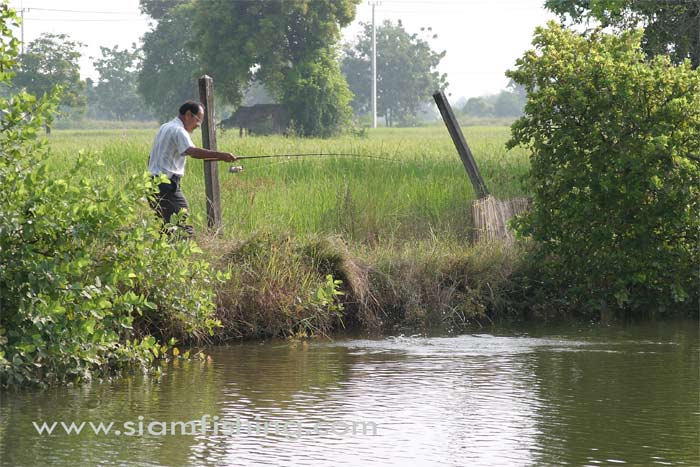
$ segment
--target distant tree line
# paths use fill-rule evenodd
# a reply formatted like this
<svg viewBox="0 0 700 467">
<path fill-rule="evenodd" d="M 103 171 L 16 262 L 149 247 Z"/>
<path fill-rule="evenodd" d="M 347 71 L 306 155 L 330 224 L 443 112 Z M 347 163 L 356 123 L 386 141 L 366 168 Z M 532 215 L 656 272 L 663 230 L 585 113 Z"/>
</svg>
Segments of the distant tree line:
<svg viewBox="0 0 700 467">
<path fill-rule="evenodd" d="M 473 117 L 497 117 L 502 118 L 515 117 L 519 117 L 523 114 L 523 110 L 527 100 L 527 93 L 523 87 L 511 81 L 507 89 L 503 90 L 497 94 L 470 98 L 466 102 L 459 110 L 462 115 Z"/>
<path fill-rule="evenodd" d="M 72 40 L 65 34 L 44 33 L 25 47 L 25 52 L 18 60 L 19 67 L 12 82 L 14 89 L 23 89 L 36 96 L 50 95 L 57 85 L 61 88 L 60 110 L 64 117 L 84 117 L 107 120 L 138 120 L 153 119 L 152 115 L 143 104 L 143 100 L 137 92 L 137 81 L 140 64 L 140 52 L 134 44 L 131 50 L 121 50 L 117 47 L 109 48 L 101 47 L 102 56 L 94 61 L 95 68 L 99 75 L 97 80 L 81 80 L 79 63 L 81 43 Z"/>
<path fill-rule="evenodd" d="M 60 86 L 62 91 L 59 105 L 64 114 L 73 111 L 82 112 L 86 106 L 85 82 L 80 79 L 80 69 L 78 63 L 80 56 L 79 48 L 84 45 L 70 39 L 67 35 L 61 34 L 44 33 L 26 46 L 24 54 L 19 57 L 18 68 L 12 81 L 12 86 L 19 90 L 24 89 L 29 93 L 39 97 L 51 94 L 56 86 Z"/>
</svg>

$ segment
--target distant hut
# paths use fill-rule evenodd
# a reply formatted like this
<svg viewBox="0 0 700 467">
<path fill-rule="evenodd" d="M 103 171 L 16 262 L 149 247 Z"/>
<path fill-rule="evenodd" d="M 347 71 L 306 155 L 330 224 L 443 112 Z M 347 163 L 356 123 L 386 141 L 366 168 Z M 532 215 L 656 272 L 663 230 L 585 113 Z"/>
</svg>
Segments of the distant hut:
<svg viewBox="0 0 700 467">
<path fill-rule="evenodd" d="M 243 137 L 244 129 L 247 133 L 264 134 L 281 134 L 286 132 L 288 128 L 290 120 L 288 112 L 279 104 L 258 104 L 251 106 L 245 106 L 239 107 L 233 115 L 219 124 L 222 129 L 239 128 L 239 135 Z"/>
</svg>

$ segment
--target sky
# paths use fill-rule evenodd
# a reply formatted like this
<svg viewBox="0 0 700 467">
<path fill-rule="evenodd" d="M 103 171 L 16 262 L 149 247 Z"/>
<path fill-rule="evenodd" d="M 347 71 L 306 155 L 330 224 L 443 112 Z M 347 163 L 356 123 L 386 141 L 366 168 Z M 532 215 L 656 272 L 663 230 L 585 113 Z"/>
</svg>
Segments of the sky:
<svg viewBox="0 0 700 467">
<path fill-rule="evenodd" d="M 402 20 L 405 29 L 410 33 L 420 33 L 422 27 L 430 27 L 438 39 L 428 39 L 434 51 L 447 51 L 438 70 L 448 75 L 448 94 L 451 100 L 497 93 L 509 83 L 503 72 L 515 65 L 515 60 L 531 47 L 532 35 L 536 26 L 543 25 L 555 16 L 541 8 L 545 0 L 384 0 L 372 2 L 364 0 L 357 8 L 356 21 L 343 31 L 344 41 L 351 41 L 360 30 L 359 22 L 371 22 L 372 3 L 376 3 L 375 10 L 375 22 Z M 27 44 L 44 32 L 63 33 L 85 45 L 80 63 L 82 77 L 98 78 L 91 61 L 101 56 L 100 46 L 127 48 L 133 43 L 139 44 L 144 33 L 151 28 L 149 18 L 140 14 L 138 0 L 11 0 L 9 5 L 19 10 L 24 9 L 24 40 Z M 15 33 L 20 37 L 19 27 Z"/>
</svg>

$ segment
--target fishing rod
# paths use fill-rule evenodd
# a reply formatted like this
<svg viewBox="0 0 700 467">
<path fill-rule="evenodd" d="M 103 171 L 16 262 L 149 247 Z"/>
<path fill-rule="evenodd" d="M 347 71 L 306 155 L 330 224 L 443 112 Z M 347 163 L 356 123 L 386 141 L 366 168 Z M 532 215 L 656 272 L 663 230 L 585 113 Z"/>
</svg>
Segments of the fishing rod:
<svg viewBox="0 0 700 467">
<path fill-rule="evenodd" d="M 304 157 L 319 157 L 323 156 L 330 157 L 342 156 L 364 158 L 391 161 L 397 162 L 396 159 L 387 158 L 376 156 L 352 153 L 298 153 L 296 154 L 279 154 L 265 155 L 243 156 L 238 156 L 237 159 L 242 160 L 269 158 L 281 158 Z"/>
<path fill-rule="evenodd" d="M 351 153 L 298 153 L 296 154 L 276 154 L 266 155 L 244 156 L 238 156 L 236 160 L 268 159 L 266 158 L 288 158 L 311 157 L 353 157 L 394 162 L 404 162 L 394 159 L 375 156 Z M 229 172 L 234 173 L 243 172 L 243 166 L 231 166 Z"/>
</svg>

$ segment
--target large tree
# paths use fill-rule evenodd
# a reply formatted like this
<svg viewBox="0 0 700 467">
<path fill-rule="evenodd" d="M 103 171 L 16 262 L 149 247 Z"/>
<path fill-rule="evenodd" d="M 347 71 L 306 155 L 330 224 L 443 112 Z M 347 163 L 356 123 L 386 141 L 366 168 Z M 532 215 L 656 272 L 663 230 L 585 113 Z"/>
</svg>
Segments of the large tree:
<svg viewBox="0 0 700 467">
<path fill-rule="evenodd" d="M 302 135 L 311 135 L 325 137 L 330 136 L 340 130 L 342 126 L 350 122 L 352 112 L 350 104 L 352 95 L 341 73 L 336 53 L 331 49 L 321 49 L 315 56 L 290 69 L 283 77 L 283 81 L 279 82 L 274 88 L 287 109 L 293 117 L 293 129 Z"/>
<path fill-rule="evenodd" d="M 172 118 L 176 110 L 184 100 L 196 97 L 196 77 L 202 73 L 197 56 L 192 50 L 195 31 L 192 26 L 192 18 L 195 6 L 194 2 L 154 0 L 141 0 L 142 11 L 151 15 L 158 22 L 156 27 L 144 35 L 142 48 L 144 57 L 138 79 L 138 89 L 150 109 L 161 122 Z"/>
<path fill-rule="evenodd" d="M 218 96 L 235 105 L 239 104 L 246 86 L 255 78 L 263 83 L 283 105 L 287 106 L 298 130 L 307 135 L 323 134 L 342 125 L 349 110 L 345 97 L 347 93 L 338 67 L 327 61 L 328 57 L 335 58 L 334 44 L 340 39 L 340 29 L 352 21 L 359 0 L 238 1 L 220 0 L 198 0 L 170 2 L 159 0 L 141 0 L 142 10 L 158 19 L 158 26 L 143 39 L 147 64 L 150 55 L 164 48 L 171 53 L 178 48 L 184 51 L 191 47 L 192 52 L 185 52 L 199 68 L 214 77 Z M 178 32 L 178 39 L 157 45 L 155 40 L 165 35 L 159 29 L 168 26 L 163 22 L 174 17 L 175 12 L 187 14 Z M 306 118 L 315 110 L 333 118 L 320 120 Z M 307 91 L 317 96 L 304 104 L 298 99 Z M 167 62 L 169 57 L 162 57 L 152 61 L 159 63 Z M 324 121 L 324 128 L 314 127 L 315 123 Z M 314 86 L 310 89 L 297 89 L 304 86 Z"/>
<path fill-rule="evenodd" d="M 50 95 L 58 85 L 62 90 L 60 105 L 79 112 L 84 110 L 86 102 L 85 93 L 85 82 L 80 79 L 80 69 L 78 61 L 81 55 L 79 49 L 83 44 L 72 40 L 65 34 L 44 33 L 27 45 L 25 52 L 19 59 L 19 68 L 13 80 L 15 88 L 24 88 L 31 94 L 39 96 Z"/>
<path fill-rule="evenodd" d="M 642 41 L 642 47 L 648 55 L 667 54 L 676 64 L 689 57 L 694 68 L 700 67 L 700 0 L 545 0 L 545 7 L 558 14 L 564 19 L 569 18 L 576 23 L 582 23 L 590 18 L 597 20 L 604 26 L 613 26 L 620 29 L 635 29 L 641 24 L 646 28 Z"/>
<path fill-rule="evenodd" d="M 99 75 L 97 83 L 92 89 L 88 89 L 88 103 L 92 114 L 99 119 L 126 120 L 137 120 L 146 118 L 148 115 L 137 92 L 138 73 L 141 57 L 141 51 L 133 44 L 131 50 L 127 49 L 121 50 L 116 46 L 112 48 L 101 47 L 102 57 L 97 59 L 93 62 L 95 68 Z"/>
<path fill-rule="evenodd" d="M 378 114 L 384 116 L 389 127 L 396 122 L 403 123 L 411 120 L 426 102 L 430 102 L 432 93 L 447 86 L 447 76 L 438 72 L 437 67 L 446 53 L 433 51 L 428 42 L 417 34 L 409 34 L 399 20 L 397 24 L 387 20 L 377 27 L 376 37 L 377 43 L 377 100 Z M 354 97 L 353 106 L 356 112 L 370 111 L 371 98 L 372 24 L 363 24 L 363 30 L 353 43 L 345 46 L 342 68 Z"/>
</svg>

